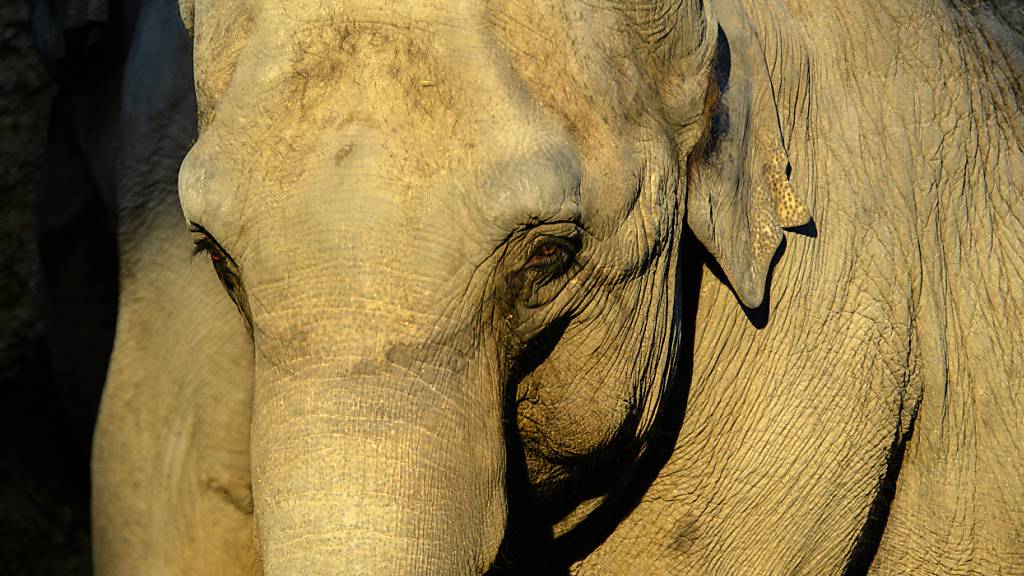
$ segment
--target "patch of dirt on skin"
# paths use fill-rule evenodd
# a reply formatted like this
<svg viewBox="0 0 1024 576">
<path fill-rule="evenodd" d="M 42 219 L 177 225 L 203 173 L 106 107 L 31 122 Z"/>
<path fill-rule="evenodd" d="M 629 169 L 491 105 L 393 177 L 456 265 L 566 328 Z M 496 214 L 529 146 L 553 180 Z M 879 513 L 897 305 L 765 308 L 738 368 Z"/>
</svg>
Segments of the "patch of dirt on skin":
<svg viewBox="0 0 1024 576">
<path fill-rule="evenodd" d="M 58 406 L 42 343 L 36 292 L 38 280 L 35 205 L 46 134 L 46 124 L 53 88 L 32 46 L 29 6 L 22 0 L 0 2 L 0 564 L 5 575 L 82 575 L 90 573 L 88 522 L 88 481 L 85 457 L 75 448 Z"/>
</svg>

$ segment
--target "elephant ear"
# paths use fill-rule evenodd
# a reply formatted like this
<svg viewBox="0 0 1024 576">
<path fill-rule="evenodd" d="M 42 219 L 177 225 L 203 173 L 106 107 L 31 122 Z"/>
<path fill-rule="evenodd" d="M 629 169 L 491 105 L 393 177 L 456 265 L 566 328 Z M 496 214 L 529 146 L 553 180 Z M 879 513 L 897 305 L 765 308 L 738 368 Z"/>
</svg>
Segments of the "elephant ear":
<svg viewBox="0 0 1024 576">
<path fill-rule="evenodd" d="M 782 240 L 782 229 L 804 225 L 810 221 L 810 210 L 795 193 L 787 175 L 788 157 L 783 145 L 778 113 L 762 45 L 742 9 L 735 0 L 715 4 L 719 28 L 714 61 L 715 72 L 706 107 L 710 120 L 707 137 L 688 158 L 687 222 L 696 236 L 716 259 L 741 302 L 750 309 L 762 305 L 770 267 Z"/>
</svg>

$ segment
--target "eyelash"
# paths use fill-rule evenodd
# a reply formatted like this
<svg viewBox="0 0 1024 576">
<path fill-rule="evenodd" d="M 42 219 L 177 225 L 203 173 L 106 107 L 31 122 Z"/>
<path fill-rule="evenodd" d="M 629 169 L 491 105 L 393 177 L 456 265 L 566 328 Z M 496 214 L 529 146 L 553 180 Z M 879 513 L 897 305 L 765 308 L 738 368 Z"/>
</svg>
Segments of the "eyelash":
<svg viewBox="0 0 1024 576">
<path fill-rule="evenodd" d="M 193 240 L 194 244 L 192 255 L 195 256 L 204 253 L 209 254 L 211 259 L 215 265 L 227 261 L 233 264 L 233 260 L 212 236 L 203 226 L 194 223 L 190 223 L 189 230 L 194 235 L 199 236 Z"/>
<path fill-rule="evenodd" d="M 241 283 L 236 264 L 232 257 L 228 254 L 205 228 L 198 224 L 190 223 L 189 229 L 196 237 L 194 241 L 193 256 L 204 253 L 208 254 L 218 278 L 245 321 L 247 326 L 251 328 L 247 297 L 244 288 Z"/>
</svg>

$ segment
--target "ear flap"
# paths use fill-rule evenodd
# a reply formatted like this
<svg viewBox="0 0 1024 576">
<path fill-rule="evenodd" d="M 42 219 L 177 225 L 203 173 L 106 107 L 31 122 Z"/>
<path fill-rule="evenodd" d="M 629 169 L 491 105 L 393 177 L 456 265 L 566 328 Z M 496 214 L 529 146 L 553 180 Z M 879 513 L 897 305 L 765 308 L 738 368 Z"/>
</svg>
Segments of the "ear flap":
<svg viewBox="0 0 1024 576">
<path fill-rule="evenodd" d="M 761 305 L 772 260 L 782 240 L 782 229 L 807 224 L 810 220 L 810 211 L 795 194 L 787 176 L 788 157 L 783 147 L 777 111 L 762 46 L 741 8 L 733 1 L 725 1 L 718 12 L 719 24 L 716 82 L 711 94 L 711 129 L 706 145 L 690 155 L 687 203 L 687 221 L 696 236 L 717 260 L 739 298 L 746 307 L 755 308 Z"/>
</svg>

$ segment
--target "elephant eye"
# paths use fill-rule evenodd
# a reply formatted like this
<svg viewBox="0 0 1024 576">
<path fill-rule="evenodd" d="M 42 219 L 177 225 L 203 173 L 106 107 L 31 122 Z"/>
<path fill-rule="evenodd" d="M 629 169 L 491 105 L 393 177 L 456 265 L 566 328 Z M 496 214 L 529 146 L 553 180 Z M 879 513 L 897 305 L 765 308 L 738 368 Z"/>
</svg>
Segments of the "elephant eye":
<svg viewBox="0 0 1024 576">
<path fill-rule="evenodd" d="M 194 243 L 193 256 L 206 253 L 215 267 L 222 264 L 228 260 L 228 257 L 217 241 L 210 236 L 204 233 L 194 238 Z M 193 224 L 193 235 L 198 232 Z"/>
<path fill-rule="evenodd" d="M 189 229 L 193 236 L 194 247 L 193 256 L 204 253 L 208 254 L 214 269 L 222 285 L 248 325 L 250 321 L 247 296 L 241 282 L 238 267 L 235 261 L 211 234 L 201 225 L 194 223 L 189 223 Z"/>
<path fill-rule="evenodd" d="M 575 245 L 570 239 L 548 236 L 541 239 L 534 247 L 524 266 L 524 270 L 544 271 L 560 273 L 564 270 L 566 264 L 570 263 L 577 249 Z"/>
<path fill-rule="evenodd" d="M 532 241 L 523 264 L 511 278 L 511 285 L 517 301 L 526 308 L 537 308 L 549 302 L 564 288 L 577 265 L 576 256 L 582 243 L 578 237 L 544 235 Z"/>
<path fill-rule="evenodd" d="M 193 256 L 205 253 L 208 255 L 215 267 L 223 266 L 229 263 L 234 265 L 234 261 L 227 253 L 215 238 L 201 225 L 194 223 L 189 223 L 189 229 L 193 236 L 194 249 L 193 250 Z"/>
</svg>

